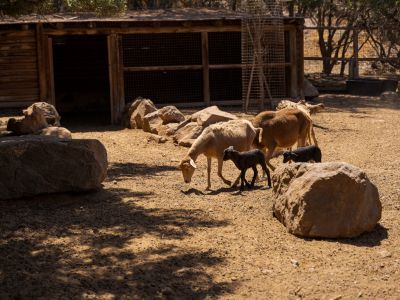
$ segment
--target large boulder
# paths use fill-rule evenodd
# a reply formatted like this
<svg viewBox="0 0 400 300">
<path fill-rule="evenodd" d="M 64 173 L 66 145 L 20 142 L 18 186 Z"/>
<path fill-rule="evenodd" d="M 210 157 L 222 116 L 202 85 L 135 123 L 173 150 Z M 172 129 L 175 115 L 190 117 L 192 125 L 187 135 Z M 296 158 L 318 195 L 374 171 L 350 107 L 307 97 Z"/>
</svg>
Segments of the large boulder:
<svg viewBox="0 0 400 300">
<path fill-rule="evenodd" d="M 163 124 L 175 123 L 179 123 L 185 120 L 185 116 L 174 106 L 165 106 L 159 110 L 160 116 L 163 121 Z"/>
<path fill-rule="evenodd" d="M 129 119 L 130 119 L 130 128 L 135 129 L 135 128 L 140 129 L 144 128 L 143 127 L 143 120 L 146 115 L 155 111 L 157 111 L 157 109 L 152 101 L 148 99 L 141 98 L 136 100 L 135 101 L 128 110 L 128 115 L 130 111 L 131 111 Z"/>
<path fill-rule="evenodd" d="M 212 124 L 223 121 L 227 121 L 237 119 L 237 116 L 234 115 L 230 113 L 222 111 L 216 106 L 211 106 L 192 114 L 191 119 L 193 122 L 197 122 L 198 125 L 203 127 L 204 128 Z"/>
<path fill-rule="evenodd" d="M 306 237 L 339 238 L 354 237 L 374 229 L 381 216 L 381 204 L 378 191 L 375 185 L 371 183 L 366 174 L 361 169 L 346 163 L 334 162 L 326 163 L 298 163 L 285 165 L 277 169 L 273 177 L 275 199 L 273 203 L 273 211 L 276 218 L 285 225 L 289 232 L 296 235 Z"/>
<path fill-rule="evenodd" d="M 82 140 L 61 139 L 45 136 L 29 136 L 19 137 L 9 137 L 1 139 L 0 148 L 0 199 L 9 199 L 42 194 L 47 193 L 52 193 L 76 191 L 86 191 L 95 189 L 100 187 L 103 180 L 105 179 L 107 170 L 107 153 L 105 148 L 98 140 L 92 139 Z"/>
</svg>

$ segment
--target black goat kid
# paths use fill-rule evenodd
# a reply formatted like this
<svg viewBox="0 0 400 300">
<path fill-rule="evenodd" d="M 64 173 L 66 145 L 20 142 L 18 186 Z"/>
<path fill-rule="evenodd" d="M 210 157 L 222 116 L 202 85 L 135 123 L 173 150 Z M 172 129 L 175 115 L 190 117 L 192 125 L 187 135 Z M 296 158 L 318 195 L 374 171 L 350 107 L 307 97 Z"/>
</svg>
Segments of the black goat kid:
<svg viewBox="0 0 400 300">
<path fill-rule="evenodd" d="M 248 188 L 253 188 L 258 173 L 257 169 L 257 165 L 260 164 L 267 175 L 268 181 L 268 186 L 271 187 L 270 173 L 267 167 L 264 154 L 261 150 L 257 149 L 243 152 L 239 152 L 233 149 L 232 146 L 224 150 L 223 157 L 224 161 L 228 160 L 232 160 L 236 166 L 241 172 L 240 179 L 241 177 L 241 185 L 240 190 L 242 191 L 244 188 L 244 182 Z M 248 168 L 252 168 L 254 173 L 251 184 L 249 184 L 245 178 L 245 174 Z"/>
<path fill-rule="evenodd" d="M 292 151 L 285 151 L 283 154 L 283 163 L 285 163 L 291 160 L 291 161 L 298 162 L 307 162 L 311 160 L 315 162 L 321 162 L 321 155 L 322 157 L 321 151 L 319 147 L 314 145 L 310 145 L 312 146 L 302 147 Z"/>
</svg>

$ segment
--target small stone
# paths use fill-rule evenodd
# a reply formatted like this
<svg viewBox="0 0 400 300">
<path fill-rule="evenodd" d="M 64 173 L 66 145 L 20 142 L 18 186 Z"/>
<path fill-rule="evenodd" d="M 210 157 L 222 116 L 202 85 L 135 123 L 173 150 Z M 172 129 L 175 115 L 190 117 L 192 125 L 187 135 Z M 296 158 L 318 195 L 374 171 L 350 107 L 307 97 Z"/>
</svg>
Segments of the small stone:
<svg viewBox="0 0 400 300">
<path fill-rule="evenodd" d="M 291 259 L 291 262 L 294 267 L 299 267 L 299 262 L 297 260 L 293 259 Z"/>
<path fill-rule="evenodd" d="M 272 272 L 272 270 L 267 269 L 263 269 L 260 271 L 264 274 L 271 274 Z"/>
<path fill-rule="evenodd" d="M 117 183 L 116 179 L 115 181 L 114 179 L 113 184 L 116 185 Z"/>
<path fill-rule="evenodd" d="M 383 250 L 379 252 L 379 255 L 383 258 L 388 258 L 392 256 L 392 253 L 386 250 Z"/>
<path fill-rule="evenodd" d="M 335 296 L 331 298 L 329 299 L 331 300 L 338 300 L 342 299 L 342 295 L 337 295 L 339 296 Z"/>
<path fill-rule="evenodd" d="M 360 298 L 363 296 L 363 292 L 361 291 L 360 291 L 357 296 Z"/>
<path fill-rule="evenodd" d="M 231 277 L 232 282 L 233 281 L 237 281 L 237 278 L 235 277 Z"/>
</svg>

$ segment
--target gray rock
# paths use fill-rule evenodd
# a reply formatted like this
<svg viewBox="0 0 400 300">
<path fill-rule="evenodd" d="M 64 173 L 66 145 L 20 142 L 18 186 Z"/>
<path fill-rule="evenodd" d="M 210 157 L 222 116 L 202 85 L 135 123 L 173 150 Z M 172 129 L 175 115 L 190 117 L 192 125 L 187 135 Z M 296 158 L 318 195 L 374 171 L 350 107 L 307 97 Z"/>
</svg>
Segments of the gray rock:
<svg viewBox="0 0 400 300">
<path fill-rule="evenodd" d="M 288 231 L 293 234 L 306 237 L 342 238 L 359 236 L 361 233 L 373 230 L 380 218 L 382 208 L 378 191 L 375 185 L 371 183 L 366 174 L 360 169 L 347 163 L 333 162 L 326 163 L 297 163 L 283 166 L 275 170 L 273 178 L 274 185 L 273 190 L 275 197 L 273 204 L 273 211 L 276 218 L 285 225 Z"/>
<path fill-rule="evenodd" d="M 46 102 L 34 102 L 30 107 L 34 106 L 41 109 L 44 113 L 45 118 L 47 122 L 49 125 L 58 127 L 61 126 L 60 123 L 61 118 L 56 109 L 53 105 Z"/>
<path fill-rule="evenodd" d="M 157 111 L 154 111 L 145 115 L 142 120 L 142 125 L 143 131 L 155 134 L 158 134 L 161 126 L 162 126 L 163 122 L 163 119 L 162 121 L 159 111 L 155 110 Z"/>
<path fill-rule="evenodd" d="M 304 78 L 303 85 L 304 97 L 308 100 L 310 100 L 319 96 L 319 92 L 317 89 L 308 79 Z"/>
<path fill-rule="evenodd" d="M 192 122 L 197 122 L 198 125 L 203 127 L 204 128 L 214 123 L 227 121 L 237 119 L 237 116 L 234 115 L 227 112 L 222 111 L 216 106 L 211 106 L 192 114 L 191 118 Z"/>
<path fill-rule="evenodd" d="M 179 123 L 185 120 L 185 116 L 174 106 L 165 106 L 159 110 L 160 116 L 163 121 L 163 124 L 175 123 Z"/>
<path fill-rule="evenodd" d="M 105 148 L 98 140 L 92 139 L 77 139 L 73 140 L 69 139 L 60 139 L 49 136 L 29 136 L 19 137 L 9 137 L 0 139 L 0 199 L 9 199 L 42 194 L 75 191 L 86 191 L 99 188 L 107 173 L 107 153 Z"/>
<path fill-rule="evenodd" d="M 400 101 L 400 97 L 399 94 L 393 91 L 385 91 L 380 95 L 380 99 L 384 101 L 396 101 L 394 102 Z"/>
<path fill-rule="evenodd" d="M 44 112 L 41 108 L 34 105 L 31 106 L 24 110 L 23 111 L 24 117 L 16 119 L 14 118 L 10 118 L 7 123 L 7 130 L 13 132 L 18 135 L 31 134 L 37 133 L 40 130 L 48 126 L 45 116 Z"/>
<path fill-rule="evenodd" d="M 139 98 L 128 108 L 128 112 L 130 123 L 130 128 L 134 129 L 135 128 L 142 129 L 143 127 L 143 119 L 146 115 L 155 111 L 157 111 L 157 109 L 153 103 L 150 99 L 147 99 Z"/>
<path fill-rule="evenodd" d="M 198 125 L 196 122 L 190 122 L 183 127 L 176 131 L 175 135 L 173 137 L 173 141 L 179 145 L 182 146 L 186 147 L 190 147 L 198 136 L 200 136 L 201 132 L 203 131 L 203 127 Z"/>
<path fill-rule="evenodd" d="M 39 135 L 48 136 L 52 136 L 60 138 L 69 139 L 73 138 L 71 132 L 67 129 L 63 127 L 59 127 L 51 126 L 41 129 L 38 133 Z"/>
</svg>

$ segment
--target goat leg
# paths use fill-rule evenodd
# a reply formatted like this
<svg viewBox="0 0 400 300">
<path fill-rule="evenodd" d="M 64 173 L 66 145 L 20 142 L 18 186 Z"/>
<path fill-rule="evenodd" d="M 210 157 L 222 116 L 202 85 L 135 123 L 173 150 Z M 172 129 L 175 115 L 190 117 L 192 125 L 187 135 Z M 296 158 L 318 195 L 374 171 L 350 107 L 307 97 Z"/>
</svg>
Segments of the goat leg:
<svg viewBox="0 0 400 300">
<path fill-rule="evenodd" d="M 240 191 L 243 191 L 244 189 L 244 182 L 246 181 L 245 176 L 245 170 L 242 170 L 240 175 L 241 179 L 241 182 Z"/>
<path fill-rule="evenodd" d="M 268 187 L 271 188 L 271 183 L 270 172 L 265 163 L 261 163 L 262 168 L 265 174 L 266 172 L 267 176 L 268 182 Z"/>
<path fill-rule="evenodd" d="M 275 168 L 269 161 L 271 158 L 274 152 L 275 148 L 271 149 L 268 149 L 267 153 L 265 155 L 265 159 L 266 163 L 271 169 L 273 172 L 275 169 Z M 264 169 L 264 174 L 263 174 L 265 177 L 265 171 Z"/>
<path fill-rule="evenodd" d="M 243 179 L 247 187 L 248 188 L 249 188 L 250 190 L 251 186 L 247 180 L 246 179 L 245 174 L 247 170 L 248 169 L 242 171 L 244 175 L 243 174 Z"/>
<path fill-rule="evenodd" d="M 224 183 L 230 186 L 231 186 L 232 182 L 228 180 L 223 177 L 222 172 L 223 161 L 222 158 L 218 158 L 218 176 L 222 179 Z"/>
<path fill-rule="evenodd" d="M 241 178 L 241 177 L 240 173 L 238 176 L 232 185 L 230 186 L 235 187 L 238 185 L 238 184 Z"/>
<path fill-rule="evenodd" d="M 256 166 L 253 166 L 252 168 L 254 173 L 251 184 L 251 188 L 253 188 L 257 177 L 258 173 Z"/>
<path fill-rule="evenodd" d="M 207 176 L 208 184 L 206 189 L 209 190 L 211 187 L 211 181 L 210 177 L 211 171 L 211 158 L 209 157 L 207 157 L 207 172 L 208 178 Z"/>
</svg>

